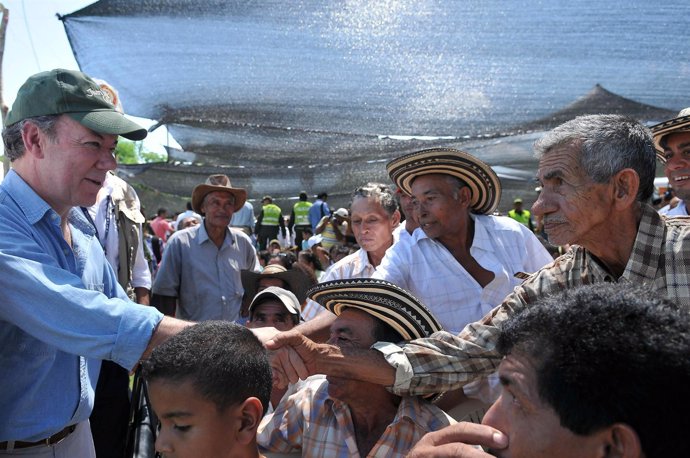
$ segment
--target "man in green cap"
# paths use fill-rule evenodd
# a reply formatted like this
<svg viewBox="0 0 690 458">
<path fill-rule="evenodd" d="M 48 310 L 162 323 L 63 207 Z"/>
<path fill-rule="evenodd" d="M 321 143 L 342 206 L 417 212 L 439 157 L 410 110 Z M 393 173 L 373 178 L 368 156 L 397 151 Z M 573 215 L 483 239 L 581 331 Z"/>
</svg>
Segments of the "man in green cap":
<svg viewBox="0 0 690 458">
<path fill-rule="evenodd" d="M 8 115 L 2 133 L 6 153 L 12 164 L 12 169 L 0 185 L 0 272 L 0 289 L 4 292 L 3 305 L 0 309 L 0 344 L 3 348 L 0 399 L 3 411 L 0 421 L 0 453 L 27 456 L 96 456 L 88 424 L 101 360 L 111 360 L 131 370 L 153 347 L 189 324 L 160 314 L 153 308 L 139 305 L 129 300 L 105 256 L 93 226 L 84 214 L 85 207 L 93 205 L 108 171 L 117 167 L 113 154 L 119 135 L 134 140 L 142 140 L 147 131 L 117 111 L 110 98 L 93 80 L 81 72 L 58 69 L 33 75 L 22 86 Z"/>
</svg>

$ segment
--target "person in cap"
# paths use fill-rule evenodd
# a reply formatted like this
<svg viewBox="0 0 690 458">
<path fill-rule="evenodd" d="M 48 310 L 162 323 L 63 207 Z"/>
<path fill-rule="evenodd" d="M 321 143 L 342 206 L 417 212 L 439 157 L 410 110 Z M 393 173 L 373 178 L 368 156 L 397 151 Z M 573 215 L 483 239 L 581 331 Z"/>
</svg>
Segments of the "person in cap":
<svg viewBox="0 0 690 458">
<path fill-rule="evenodd" d="M 246 199 L 246 191 L 241 188 L 234 188 L 226 175 L 217 174 L 209 176 L 204 184 L 197 185 L 192 192 L 192 205 L 194 210 L 203 216 L 202 224 L 174 233 L 168 241 L 153 286 L 153 293 L 165 311 L 176 310 L 175 316 L 195 321 L 215 320 L 239 321 L 243 294 L 240 270 L 259 270 L 259 265 L 256 251 L 250 238 L 240 230 L 229 226 L 232 214 L 243 206 Z"/>
<path fill-rule="evenodd" d="M 249 316 L 246 326 L 251 329 L 256 329 L 268 327 L 283 331 L 289 330 L 300 323 L 300 303 L 295 295 L 287 289 L 277 286 L 268 286 L 261 289 L 253 298 L 248 308 Z M 270 402 L 266 413 L 272 412 L 274 408 L 287 393 L 292 393 L 302 386 L 302 381 L 284 387 L 279 385 L 276 373 L 274 385 L 271 392 Z"/>
<path fill-rule="evenodd" d="M 278 205 L 274 204 L 271 196 L 267 195 L 262 198 L 262 209 L 256 221 L 255 230 L 260 251 L 266 249 L 271 240 L 276 239 L 280 231 L 284 239 L 287 239 L 286 225 L 282 213 L 282 211 Z"/>
<path fill-rule="evenodd" d="M 513 208 L 507 212 L 509 217 L 526 226 L 534 233 L 534 225 L 531 218 L 531 213 L 527 210 L 523 209 L 523 203 L 522 198 L 517 197 L 513 202 Z"/>
<path fill-rule="evenodd" d="M 321 235 L 322 238 L 321 243 L 322 247 L 329 251 L 333 246 L 345 244 L 346 238 L 346 234 L 348 230 L 348 225 L 349 213 L 347 209 L 343 208 L 339 208 L 331 215 L 323 217 L 316 227 L 315 232 L 316 235 Z"/>
<path fill-rule="evenodd" d="M 679 201 L 675 206 L 667 205 L 660 209 L 659 213 L 669 216 L 684 216 L 688 215 L 686 200 L 690 199 L 690 108 L 686 108 L 679 113 L 677 117 L 656 125 L 651 128 L 658 157 L 664 165 L 664 171 L 670 185 Z"/>
<path fill-rule="evenodd" d="M 452 419 L 437 407 L 418 397 L 393 395 L 379 385 L 334 377 L 317 377 L 307 380 L 303 387 L 285 398 L 262 420 L 257 433 L 257 441 L 262 449 L 277 452 L 302 451 L 303 456 L 321 457 L 330 456 L 361 456 L 394 457 L 403 456 L 427 432 L 434 431 L 453 423 Z M 377 341 L 396 342 L 402 340 L 426 336 L 440 329 L 440 325 L 429 310 L 409 293 L 385 281 L 368 279 L 351 279 L 322 283 L 309 290 L 310 297 L 337 316 L 330 330 L 330 343 L 341 348 L 365 349 Z"/>
<path fill-rule="evenodd" d="M 504 387 L 501 396 L 485 415 L 481 425 L 471 425 L 473 434 L 488 436 L 498 433 L 505 439 L 505 446 L 462 456 L 508 456 L 516 458 L 563 457 L 593 458 L 607 456 L 639 458 L 690 456 L 689 441 L 675 439 L 684 436 L 690 425 L 687 413 L 690 403 L 686 388 L 690 377 L 690 361 L 687 357 L 690 347 L 690 314 L 643 286 L 602 283 L 576 287 L 539 301 L 531 308 L 523 309 L 504 323 L 500 330 L 498 349 L 503 358 L 498 369 Z M 441 446 L 449 452 L 457 445 L 448 442 L 450 430 L 472 442 L 467 431 L 459 431 L 466 425 L 456 424 L 445 430 L 425 436 L 407 457 L 414 458 L 443 455 Z M 673 393 L 673 408 L 663 409 L 669 402 L 669 393 Z M 620 318 L 621 310 L 625 310 L 625 319 Z M 658 415 L 661 408 L 665 415 Z"/>
<path fill-rule="evenodd" d="M 175 220 L 174 224 L 175 230 L 181 230 L 191 225 L 194 225 L 194 223 L 190 224 L 189 221 L 190 218 L 196 220 L 196 222 L 200 224 L 202 221 L 201 215 L 196 212 L 192 209 L 192 205 L 190 201 L 187 201 L 185 207 L 186 207 L 185 211 L 178 214 Z M 181 223 L 186 220 L 187 224 L 182 227 Z"/>
<path fill-rule="evenodd" d="M 293 206 L 288 224 L 288 228 L 294 235 L 294 245 L 301 249 L 302 249 L 302 243 L 304 239 L 303 234 L 306 229 L 313 233 L 309 219 L 309 211 L 313 204 L 308 201 L 307 192 L 303 191 L 299 195 L 299 200 Z"/>
<path fill-rule="evenodd" d="M 120 135 L 133 140 L 142 140 L 147 131 L 118 112 L 108 94 L 83 72 L 58 69 L 32 75 L 22 86 L 6 118 L 2 135 L 6 154 L 13 166 L 0 185 L 0 271 L 3 305 L 0 309 L 0 341 L 3 349 L 0 400 L 4 412 L 0 419 L 0 454 L 7 455 L 37 456 L 48 453 L 58 456 L 93 457 L 95 453 L 88 421 L 101 360 L 112 360 L 129 371 L 159 343 L 189 324 L 163 315 L 155 309 L 133 303 L 118 282 L 118 278 L 106 258 L 93 226 L 81 208 L 93 205 L 109 171 L 117 167 L 113 153 Z"/>
<path fill-rule="evenodd" d="M 328 196 L 326 192 L 322 192 L 317 195 L 317 197 L 312 206 L 309 210 L 308 215 L 309 221 L 312 227 L 312 231 L 315 233 L 317 226 L 324 216 L 331 216 L 331 211 L 327 202 Z"/>
<path fill-rule="evenodd" d="M 248 316 L 249 312 L 249 304 L 255 297 L 258 293 L 271 286 L 283 288 L 296 296 L 301 311 L 301 305 L 307 300 L 307 291 L 311 285 L 309 277 L 301 271 L 293 269 L 288 269 L 281 265 L 277 264 L 269 264 L 260 272 L 245 270 L 241 270 L 241 279 L 245 294 L 245 302 L 247 306 L 243 308 L 242 316 Z"/>
<path fill-rule="evenodd" d="M 554 245 L 572 244 L 569 251 L 527 279 L 503 300 L 501 304 L 480 320 L 469 325 L 457 336 L 445 333 L 408 343 L 397 350 L 369 351 L 346 355 L 337 348 L 316 344 L 293 330 L 276 336 L 267 342 L 268 349 L 290 346 L 276 355 L 289 379 L 316 372 L 356 378 L 380 383 L 401 394 L 422 394 L 456 389 L 494 370 L 501 355 L 495 350 L 499 326 L 515 312 L 563 289 L 585 284 L 611 282 L 642 285 L 685 308 L 690 307 L 690 222 L 685 218 L 663 218 L 646 202 L 653 193 L 656 161 L 655 147 L 649 130 L 633 119 L 616 115 L 590 115 L 576 118 L 557 127 L 536 142 L 535 149 L 539 162 L 538 176 L 542 189 L 532 209 L 535 215 L 543 216 L 545 229 Z M 302 363 L 298 363 L 292 351 L 299 352 Z"/>
</svg>

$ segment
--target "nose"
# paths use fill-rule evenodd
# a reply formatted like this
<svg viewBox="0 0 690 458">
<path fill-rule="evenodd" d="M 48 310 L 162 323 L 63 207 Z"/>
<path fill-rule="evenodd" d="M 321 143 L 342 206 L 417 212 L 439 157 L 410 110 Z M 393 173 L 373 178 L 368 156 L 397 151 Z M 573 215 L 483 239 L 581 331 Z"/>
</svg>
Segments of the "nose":
<svg viewBox="0 0 690 458">
<path fill-rule="evenodd" d="M 113 170 L 117 167 L 117 163 L 114 155 L 111 151 L 105 150 L 101 156 L 98 165 L 99 168 L 105 170 Z"/>
<path fill-rule="evenodd" d="M 159 431 L 155 441 L 155 451 L 162 453 L 172 453 L 173 449 L 170 443 L 167 439 L 167 435 L 163 427 Z"/>
<path fill-rule="evenodd" d="M 537 199 L 531 207 L 532 213 L 535 217 L 540 217 L 552 211 L 553 211 L 553 203 L 550 196 L 548 192 L 542 189 L 539 194 Z"/>
<path fill-rule="evenodd" d="M 506 432 L 504 428 L 502 427 L 500 419 L 500 415 L 498 405 L 501 400 L 500 396 L 499 399 L 487 410 L 482 419 L 481 423 L 484 425 L 490 426 L 496 429 Z"/>
</svg>

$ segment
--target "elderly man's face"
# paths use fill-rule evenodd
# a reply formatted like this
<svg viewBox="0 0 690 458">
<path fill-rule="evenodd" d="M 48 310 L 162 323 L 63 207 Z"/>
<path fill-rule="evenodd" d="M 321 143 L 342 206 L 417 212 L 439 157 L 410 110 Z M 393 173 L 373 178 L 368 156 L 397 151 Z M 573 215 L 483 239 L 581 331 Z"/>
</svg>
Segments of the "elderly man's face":
<svg viewBox="0 0 690 458">
<path fill-rule="evenodd" d="M 681 132 L 666 136 L 663 140 L 664 152 L 663 156 L 666 158 L 665 172 L 670 184 L 673 188 L 676 195 L 683 200 L 690 200 L 690 132 Z"/>
<path fill-rule="evenodd" d="M 347 308 L 340 314 L 332 324 L 330 328 L 330 338 L 327 343 L 343 348 L 359 348 L 364 349 L 368 348 L 377 341 L 374 337 L 375 319 L 367 313 L 353 308 Z M 362 396 L 358 390 L 362 387 L 360 382 L 331 376 L 328 376 L 329 385 L 328 389 L 329 393 L 332 397 L 346 401 L 351 397 Z"/>
<path fill-rule="evenodd" d="M 104 183 L 107 171 L 114 169 L 117 165 L 113 154 L 117 143 L 117 135 L 99 134 L 83 126 L 67 116 L 63 115 L 56 121 L 54 139 L 32 126 L 32 131 L 38 133 L 42 155 L 33 168 L 39 182 L 36 190 L 57 213 L 64 214 L 73 206 L 90 206 L 94 204 L 98 193 Z"/>
<path fill-rule="evenodd" d="M 502 387 L 502 394 L 483 417 L 482 424 L 488 425 L 501 431 L 509 437 L 509 444 L 506 449 L 493 451 L 494 455 L 499 457 L 524 458 L 557 457 L 561 458 L 578 457 L 592 457 L 601 456 L 601 443 L 596 440 L 596 433 L 590 436 L 580 436 L 561 426 L 559 417 L 553 408 L 539 398 L 536 371 L 532 358 L 519 354 L 510 354 L 501 362 L 498 372 Z"/>
<path fill-rule="evenodd" d="M 429 238 L 442 239 L 447 235 L 456 233 L 467 222 L 468 208 L 468 202 L 464 202 L 461 193 L 468 192 L 468 188 L 459 189 L 448 180 L 447 175 L 439 174 L 431 174 L 417 177 L 413 182 L 411 188 L 414 205 L 414 213 L 417 217 L 418 223 Z"/>
<path fill-rule="evenodd" d="M 586 247 L 591 243 L 601 243 L 601 234 L 608 234 L 607 229 L 610 229 L 609 216 L 613 206 L 612 185 L 608 183 L 602 184 L 593 182 L 586 174 L 579 161 L 579 149 L 571 146 L 561 146 L 553 149 L 542 157 L 539 164 L 538 177 L 541 183 L 542 189 L 532 208 L 533 213 L 538 217 L 543 216 L 544 228 L 552 244 L 561 245 L 576 243 Z"/>
<path fill-rule="evenodd" d="M 235 198 L 231 193 L 222 191 L 214 191 L 207 194 L 202 201 L 201 209 L 205 216 L 205 221 L 208 228 L 217 229 L 227 227 L 234 212 Z"/>
</svg>

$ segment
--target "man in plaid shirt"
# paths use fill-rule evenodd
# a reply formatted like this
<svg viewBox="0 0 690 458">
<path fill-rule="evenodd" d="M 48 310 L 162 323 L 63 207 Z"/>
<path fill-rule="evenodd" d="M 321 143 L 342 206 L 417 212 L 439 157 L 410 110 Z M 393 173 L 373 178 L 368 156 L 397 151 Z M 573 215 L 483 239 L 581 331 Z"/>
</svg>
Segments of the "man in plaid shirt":
<svg viewBox="0 0 690 458">
<path fill-rule="evenodd" d="M 655 148 L 649 131 L 633 119 L 615 115 L 593 115 L 579 117 L 556 128 L 534 144 L 539 163 L 538 176 L 543 190 L 531 210 L 535 216 L 542 217 L 550 241 L 557 245 L 572 244 L 572 248 L 552 264 L 538 271 L 519 286 L 497 307 L 478 322 L 470 324 L 457 336 L 444 332 L 435 333 L 431 337 L 412 341 L 401 347 L 376 343 L 371 350 L 342 350 L 326 345 L 317 345 L 297 333 L 279 335 L 267 344 L 269 350 L 285 346 L 276 356 L 285 362 L 283 369 L 290 380 L 316 373 L 355 378 L 385 385 L 395 393 L 422 394 L 452 390 L 495 370 L 500 360 L 496 347 L 499 325 L 515 312 L 531 304 L 541 297 L 578 285 L 605 282 L 644 285 L 684 307 L 690 305 L 690 245 L 685 242 L 690 236 L 690 220 L 683 218 L 663 219 L 647 202 L 652 194 L 656 163 Z M 288 363 L 287 356 L 296 350 L 303 364 Z M 489 436 L 484 436 L 482 446 L 499 447 Z"/>
</svg>

